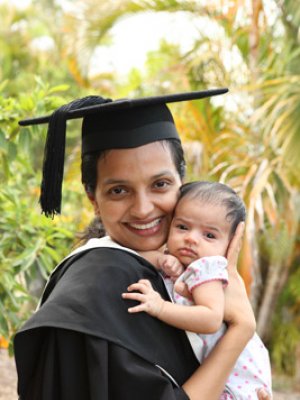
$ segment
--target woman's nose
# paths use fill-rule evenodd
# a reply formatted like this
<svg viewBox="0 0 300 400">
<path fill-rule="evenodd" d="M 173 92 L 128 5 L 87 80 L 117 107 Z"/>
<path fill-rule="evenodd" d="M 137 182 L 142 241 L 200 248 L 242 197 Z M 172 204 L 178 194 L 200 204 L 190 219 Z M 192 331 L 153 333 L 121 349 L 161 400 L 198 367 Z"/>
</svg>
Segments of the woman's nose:
<svg viewBox="0 0 300 400">
<path fill-rule="evenodd" d="M 140 219 L 144 219 L 150 216 L 154 209 L 154 205 L 152 200 L 150 196 L 146 193 L 141 192 L 143 193 L 138 193 L 134 198 L 133 205 L 132 203 L 131 210 L 131 215 L 136 218 Z"/>
</svg>

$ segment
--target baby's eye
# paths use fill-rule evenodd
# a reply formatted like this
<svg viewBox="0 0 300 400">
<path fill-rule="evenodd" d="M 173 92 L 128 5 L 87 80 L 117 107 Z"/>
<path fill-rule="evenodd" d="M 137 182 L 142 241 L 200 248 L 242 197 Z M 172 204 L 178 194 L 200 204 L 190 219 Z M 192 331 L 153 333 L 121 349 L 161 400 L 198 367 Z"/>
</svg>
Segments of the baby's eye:
<svg viewBox="0 0 300 400">
<path fill-rule="evenodd" d="M 209 233 L 206 233 L 206 237 L 210 239 L 214 239 L 215 237 L 215 235 L 211 233 L 207 232 Z"/>
<path fill-rule="evenodd" d="M 177 229 L 182 230 L 188 230 L 188 227 L 186 225 L 182 224 L 177 224 L 176 227 Z"/>
</svg>

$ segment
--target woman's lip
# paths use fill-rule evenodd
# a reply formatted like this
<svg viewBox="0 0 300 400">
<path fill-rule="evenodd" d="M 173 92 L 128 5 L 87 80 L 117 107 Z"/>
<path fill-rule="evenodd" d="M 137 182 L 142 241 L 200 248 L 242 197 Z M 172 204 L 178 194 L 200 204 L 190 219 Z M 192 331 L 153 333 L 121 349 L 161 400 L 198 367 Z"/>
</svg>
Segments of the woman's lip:
<svg viewBox="0 0 300 400">
<path fill-rule="evenodd" d="M 159 232 L 161 228 L 163 217 L 158 217 L 160 218 L 152 219 L 151 221 L 145 222 L 147 221 L 139 222 L 126 222 L 125 224 L 130 231 L 134 232 L 134 233 L 142 236 L 146 236 L 155 234 Z"/>
</svg>

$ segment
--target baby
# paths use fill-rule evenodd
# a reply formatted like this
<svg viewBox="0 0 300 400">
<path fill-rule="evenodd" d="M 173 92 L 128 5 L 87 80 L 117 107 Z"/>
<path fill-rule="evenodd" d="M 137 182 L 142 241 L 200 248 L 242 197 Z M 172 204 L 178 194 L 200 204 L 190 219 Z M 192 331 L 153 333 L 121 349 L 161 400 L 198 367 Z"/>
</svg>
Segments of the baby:
<svg viewBox="0 0 300 400">
<path fill-rule="evenodd" d="M 142 280 L 129 286 L 128 292 L 121 295 L 126 299 L 136 300 L 141 303 L 127 310 L 131 313 L 144 311 L 166 323 L 186 331 L 196 356 L 200 363 L 206 358 L 226 330 L 226 325 L 223 321 L 224 311 L 224 289 L 228 283 L 228 279 L 226 253 L 230 242 L 239 223 L 245 220 L 246 211 L 243 202 L 231 188 L 220 183 L 204 182 L 192 182 L 182 186 L 180 195 L 171 225 L 167 244 L 168 254 L 163 254 L 158 251 L 144 252 L 140 254 L 162 271 L 167 288 L 174 303 L 163 300 L 159 294 L 154 291 L 149 280 Z M 227 382 L 220 399 L 257 399 L 256 389 L 264 387 L 271 393 L 271 372 L 268 352 L 259 337 L 255 334 L 240 356 Z M 190 294 L 189 298 L 184 297 L 175 291 L 182 285 L 182 281 L 186 284 Z"/>
</svg>

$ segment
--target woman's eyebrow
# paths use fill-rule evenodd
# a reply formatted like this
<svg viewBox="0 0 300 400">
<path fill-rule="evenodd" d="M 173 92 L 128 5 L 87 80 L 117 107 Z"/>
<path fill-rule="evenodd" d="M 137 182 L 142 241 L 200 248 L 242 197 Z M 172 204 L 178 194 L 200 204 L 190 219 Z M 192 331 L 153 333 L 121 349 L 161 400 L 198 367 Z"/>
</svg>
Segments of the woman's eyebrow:
<svg viewBox="0 0 300 400">
<path fill-rule="evenodd" d="M 106 178 L 103 183 L 107 185 L 112 184 L 126 184 L 130 182 L 130 181 L 125 179 L 111 178 Z M 161 172 L 150 177 L 150 179 L 158 179 L 165 176 L 172 176 L 174 175 L 170 170 L 166 170 Z"/>
<path fill-rule="evenodd" d="M 109 179 L 105 179 L 103 183 L 106 185 L 115 184 L 125 184 L 129 182 L 128 180 L 119 179 L 107 178 Z"/>
<path fill-rule="evenodd" d="M 157 179 L 167 175 L 170 176 L 174 176 L 174 172 L 173 174 L 172 171 L 168 170 L 165 170 L 161 172 L 152 176 L 153 179 Z"/>
</svg>

